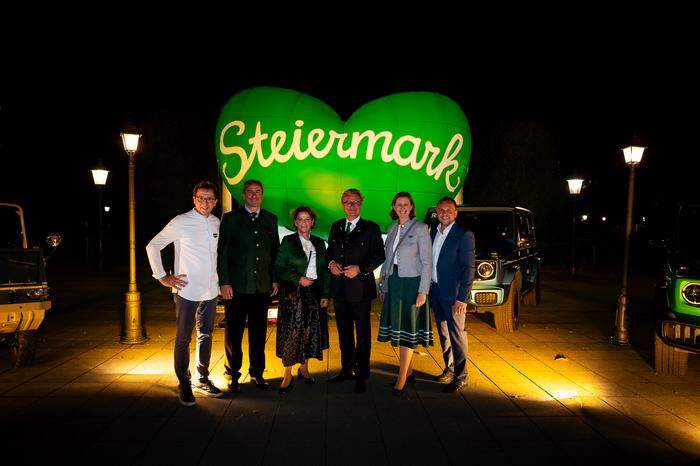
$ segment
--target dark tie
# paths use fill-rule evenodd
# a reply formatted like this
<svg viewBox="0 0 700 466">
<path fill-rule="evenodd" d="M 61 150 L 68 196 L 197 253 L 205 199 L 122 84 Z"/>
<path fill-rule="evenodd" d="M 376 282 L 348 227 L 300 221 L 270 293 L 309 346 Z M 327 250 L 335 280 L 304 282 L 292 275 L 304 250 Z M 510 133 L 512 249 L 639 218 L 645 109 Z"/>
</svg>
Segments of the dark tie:
<svg viewBox="0 0 700 466">
<path fill-rule="evenodd" d="M 352 224 L 350 223 L 352 222 L 347 222 L 346 225 L 345 233 L 347 234 L 350 233 Z"/>
<path fill-rule="evenodd" d="M 255 221 L 257 217 L 257 212 L 250 212 L 250 214 L 251 220 Z"/>
</svg>

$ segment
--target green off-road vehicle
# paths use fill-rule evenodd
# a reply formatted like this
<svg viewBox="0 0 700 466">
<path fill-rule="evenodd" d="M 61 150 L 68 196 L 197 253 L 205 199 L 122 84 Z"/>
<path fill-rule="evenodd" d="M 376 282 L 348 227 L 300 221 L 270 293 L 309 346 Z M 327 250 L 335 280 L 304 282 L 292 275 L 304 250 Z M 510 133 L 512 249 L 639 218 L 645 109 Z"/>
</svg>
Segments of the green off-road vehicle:
<svg viewBox="0 0 700 466">
<path fill-rule="evenodd" d="M 45 260 L 41 248 L 28 248 L 24 217 L 22 208 L 16 204 L 0 203 L 0 339 L 9 340 L 13 360 L 16 368 L 33 363 L 36 350 L 36 332 L 43 321 L 46 313 L 51 307 L 51 303 L 45 273 Z M 61 241 L 60 236 L 54 233 L 46 238 L 50 247 L 55 248 Z"/>
<path fill-rule="evenodd" d="M 537 251 L 533 212 L 520 207 L 506 206 L 458 206 L 457 223 L 474 234 L 476 251 L 475 276 L 468 305 L 468 312 L 492 313 L 496 330 L 500 332 L 511 332 L 517 329 L 521 303 L 535 305 L 540 303 L 540 257 Z M 438 223 L 433 207 L 427 212 L 425 221 L 434 229 Z"/>
<path fill-rule="evenodd" d="M 681 204 L 678 208 L 675 217 L 674 233 L 672 238 L 663 242 L 666 252 L 663 278 L 655 287 L 655 331 L 654 336 L 655 368 L 658 373 L 683 375 L 687 372 L 688 353 L 700 353 L 700 243 L 697 238 L 700 227 L 700 205 Z"/>
</svg>

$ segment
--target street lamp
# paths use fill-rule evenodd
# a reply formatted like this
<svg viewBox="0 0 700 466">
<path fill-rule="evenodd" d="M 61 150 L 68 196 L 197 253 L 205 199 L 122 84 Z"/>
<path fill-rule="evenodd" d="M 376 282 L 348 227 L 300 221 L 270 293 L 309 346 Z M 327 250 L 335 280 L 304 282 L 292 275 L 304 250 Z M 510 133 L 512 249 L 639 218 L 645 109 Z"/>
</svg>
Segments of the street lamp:
<svg viewBox="0 0 700 466">
<path fill-rule="evenodd" d="M 102 191 L 107 182 L 109 171 L 103 166 L 101 160 L 95 169 L 91 169 L 94 184 L 97 188 L 98 194 L 98 218 L 99 224 L 98 247 L 98 268 L 100 275 L 102 272 L 103 265 L 102 258 L 102 253 L 103 247 L 102 238 L 103 234 Z"/>
<path fill-rule="evenodd" d="M 123 146 L 128 157 L 129 177 L 129 247 L 130 269 L 130 279 L 127 293 L 124 320 L 124 330 L 120 340 L 122 344 L 138 344 L 146 341 L 143 330 L 141 319 L 141 304 L 140 293 L 137 288 L 136 281 L 135 246 L 135 211 L 134 176 L 135 156 L 141 135 L 133 124 L 127 124 L 121 134 Z"/>
<path fill-rule="evenodd" d="M 571 266 L 571 274 L 575 276 L 575 263 L 576 243 L 575 239 L 576 219 L 576 200 L 581 191 L 584 180 L 577 178 L 573 178 L 567 180 L 569 192 L 572 196 L 572 243 Z"/>
<path fill-rule="evenodd" d="M 627 207 L 623 271 L 622 287 L 618 297 L 615 324 L 615 331 L 612 340 L 614 344 L 625 346 L 629 345 L 629 341 L 627 325 L 628 285 L 629 250 L 632 227 L 634 185 L 635 177 L 635 168 L 641 161 L 645 147 L 640 145 L 631 145 L 623 149 L 623 153 L 625 162 L 630 168 Z"/>
</svg>

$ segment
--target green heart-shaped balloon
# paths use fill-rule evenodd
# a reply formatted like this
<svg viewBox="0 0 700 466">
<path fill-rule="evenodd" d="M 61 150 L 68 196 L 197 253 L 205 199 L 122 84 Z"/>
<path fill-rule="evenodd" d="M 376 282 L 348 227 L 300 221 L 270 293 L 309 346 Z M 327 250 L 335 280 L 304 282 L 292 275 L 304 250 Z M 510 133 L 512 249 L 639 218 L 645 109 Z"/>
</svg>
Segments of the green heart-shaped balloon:
<svg viewBox="0 0 700 466">
<path fill-rule="evenodd" d="M 242 91 L 231 98 L 225 106 L 218 120 L 215 143 L 220 172 L 225 184 L 238 203 L 242 205 L 242 185 L 248 179 L 259 179 L 264 185 L 263 207 L 278 215 L 280 224 L 294 229 L 290 214 L 298 205 L 310 205 L 318 215 L 315 233 L 325 237 L 332 222 L 344 216 L 340 200 L 342 192 L 349 188 L 359 188 L 364 196 L 361 216 L 379 223 L 384 230 L 391 222 L 389 215 L 393 196 L 400 191 L 410 191 L 416 205 L 416 216 L 421 219 L 427 209 L 443 196 L 455 197 L 463 185 L 470 160 L 471 138 L 467 119 L 460 107 L 448 97 L 428 92 L 413 92 L 397 94 L 377 99 L 360 107 L 345 124 L 336 112 L 323 102 L 305 94 L 281 88 L 261 87 Z"/>
</svg>

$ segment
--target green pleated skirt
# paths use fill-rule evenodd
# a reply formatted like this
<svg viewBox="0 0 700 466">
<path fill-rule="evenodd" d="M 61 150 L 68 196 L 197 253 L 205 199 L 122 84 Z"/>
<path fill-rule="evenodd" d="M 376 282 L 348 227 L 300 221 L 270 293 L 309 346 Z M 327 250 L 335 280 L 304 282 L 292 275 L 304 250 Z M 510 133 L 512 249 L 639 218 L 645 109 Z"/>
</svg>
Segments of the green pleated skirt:
<svg viewBox="0 0 700 466">
<path fill-rule="evenodd" d="M 416 308 L 415 304 L 421 277 L 399 277 L 395 268 L 388 280 L 388 291 L 385 295 L 380 320 L 378 336 L 378 342 L 391 342 L 392 346 L 399 346 L 415 348 L 419 345 L 426 347 L 434 345 L 433 339 L 430 315 L 426 305 Z"/>
</svg>

